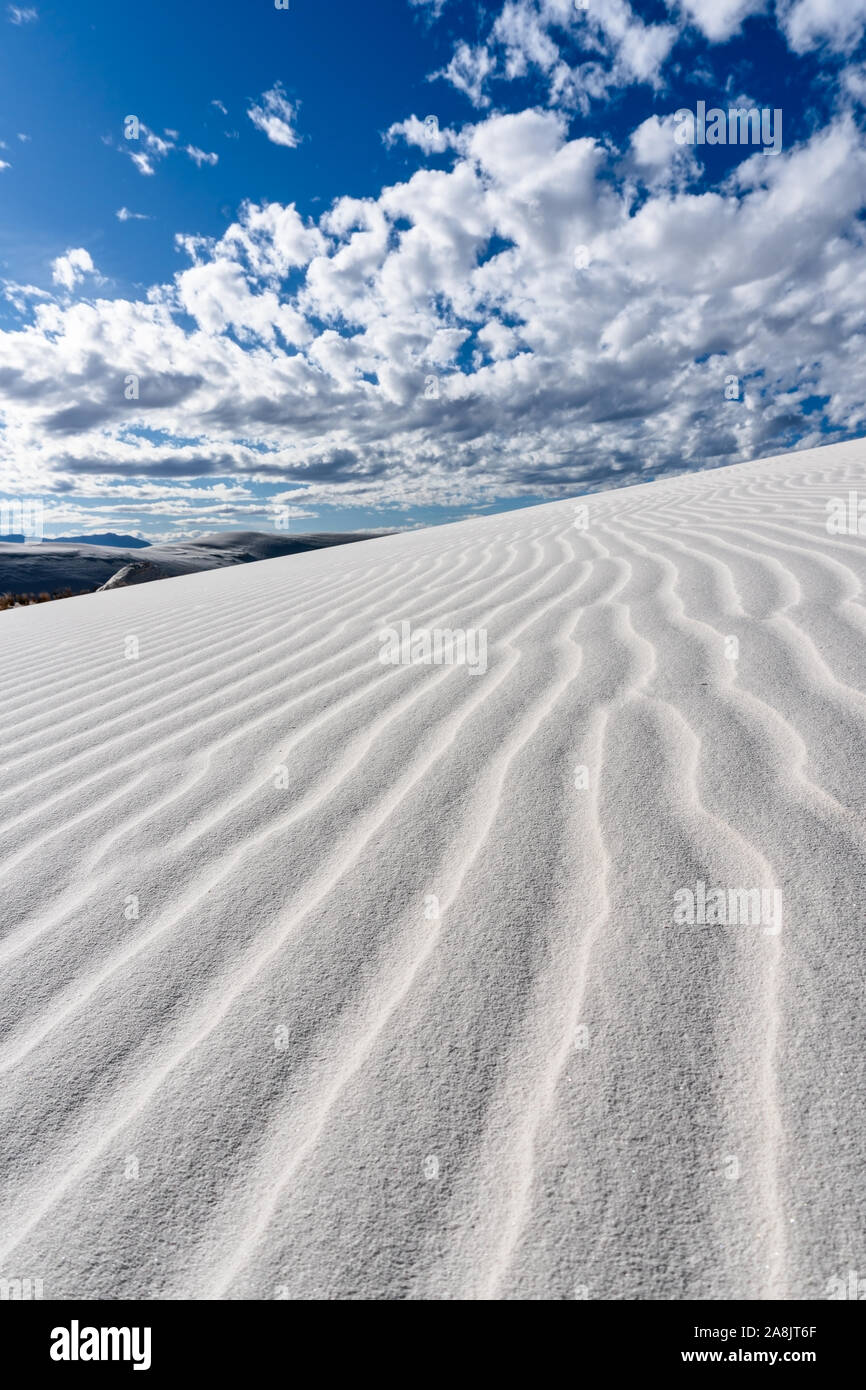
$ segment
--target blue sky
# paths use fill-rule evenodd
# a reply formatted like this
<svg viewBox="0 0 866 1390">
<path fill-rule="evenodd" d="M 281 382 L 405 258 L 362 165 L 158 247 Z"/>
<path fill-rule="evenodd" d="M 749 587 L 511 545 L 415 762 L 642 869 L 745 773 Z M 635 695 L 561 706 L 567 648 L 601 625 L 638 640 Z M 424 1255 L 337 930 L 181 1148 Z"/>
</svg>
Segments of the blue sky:
<svg viewBox="0 0 866 1390">
<path fill-rule="evenodd" d="M 130 293 L 176 271 L 175 232 L 220 236 L 244 200 L 295 202 L 305 215 L 315 215 L 342 193 L 363 197 L 402 174 L 408 163 L 405 152 L 386 150 L 380 135 L 406 106 L 431 100 L 425 72 L 447 54 L 447 43 L 403 0 L 378 0 L 373 23 L 349 0 L 324 5 L 296 0 L 287 14 L 264 2 L 160 3 L 129 7 L 112 0 L 84 0 L 76 4 L 39 5 L 37 21 L 4 27 L 0 52 L 0 127 L 15 154 L 16 178 L 4 182 L 3 250 L 8 269 L 20 279 L 44 280 L 47 259 L 73 244 L 100 251 L 100 272 L 111 277 L 112 291 Z M 219 155 L 217 167 L 202 166 L 199 178 L 190 159 L 176 156 L 160 162 L 158 177 L 144 178 L 117 153 L 126 114 L 138 114 L 156 133 L 176 128 L 182 142 Z M 245 114 L 253 102 L 279 80 L 299 108 L 297 121 L 302 142 L 292 154 L 260 136 Z M 157 225 L 117 226 L 115 209 L 124 205 L 153 217 Z M 14 147 L 19 126 L 31 134 L 32 149 Z M 448 113 L 466 102 L 446 88 Z"/>
<path fill-rule="evenodd" d="M 426 524 L 862 434 L 865 146 L 863 141 L 865 0 L 655 0 L 516 0 L 477 6 L 457 0 L 377 0 L 376 6 L 291 0 L 287 13 L 262 0 L 124 6 L 103 0 L 37 3 L 0 8 L 0 496 L 43 498 L 47 533 L 125 530 L 156 538 L 268 526 L 289 507 L 292 529 L 334 530 Z M 676 142 L 674 112 L 706 106 L 781 110 L 782 151 L 746 144 L 690 146 Z M 125 139 L 126 117 L 138 118 L 138 139 Z"/>
</svg>

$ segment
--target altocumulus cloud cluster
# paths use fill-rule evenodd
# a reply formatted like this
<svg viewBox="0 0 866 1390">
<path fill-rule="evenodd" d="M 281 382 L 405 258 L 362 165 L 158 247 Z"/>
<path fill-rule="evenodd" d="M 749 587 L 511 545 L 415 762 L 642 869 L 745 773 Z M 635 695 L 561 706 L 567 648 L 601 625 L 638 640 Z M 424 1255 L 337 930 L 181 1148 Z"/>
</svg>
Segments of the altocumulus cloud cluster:
<svg viewBox="0 0 866 1390">
<path fill-rule="evenodd" d="M 827 53 L 837 65 L 827 118 L 771 156 L 749 148 L 712 184 L 693 151 L 675 142 L 671 114 L 682 102 L 681 84 L 665 112 L 642 116 L 623 140 L 580 132 L 581 114 L 635 86 L 656 97 L 670 90 L 668 67 L 684 38 L 708 52 L 769 6 L 762 0 L 683 0 L 655 23 L 641 18 L 622 0 L 508 0 L 480 36 L 456 41 L 451 62 L 430 78 L 448 82 L 468 97 L 467 120 L 446 127 L 400 112 L 382 138 L 411 152 L 418 168 L 367 198 L 341 197 L 313 220 L 291 205 L 246 203 L 221 238 L 179 237 L 184 263 L 170 283 L 155 284 L 137 299 L 99 297 L 99 267 L 88 248 L 71 248 L 55 263 L 52 293 L 12 284 L 5 293 L 23 315 L 19 328 L 0 334 L 1 464 L 13 490 L 95 488 L 113 480 L 234 478 L 265 483 L 300 506 L 397 507 L 541 496 L 751 457 L 856 432 L 863 426 L 862 362 L 866 271 L 866 147 L 861 126 L 866 79 L 855 53 L 866 19 L 866 0 L 778 0 L 777 31 L 792 53 Z M 297 114 L 277 84 L 247 113 L 262 133 L 291 151 L 299 141 Z M 543 83 L 543 98 L 513 110 L 508 96 L 531 76 Z M 448 0 L 414 0 L 434 24 Z M 565 43 L 579 28 L 583 57 L 571 62 Z M 738 400 L 725 399 L 730 376 L 743 385 Z M 123 386 L 132 374 L 141 385 L 131 401 Z"/>
</svg>

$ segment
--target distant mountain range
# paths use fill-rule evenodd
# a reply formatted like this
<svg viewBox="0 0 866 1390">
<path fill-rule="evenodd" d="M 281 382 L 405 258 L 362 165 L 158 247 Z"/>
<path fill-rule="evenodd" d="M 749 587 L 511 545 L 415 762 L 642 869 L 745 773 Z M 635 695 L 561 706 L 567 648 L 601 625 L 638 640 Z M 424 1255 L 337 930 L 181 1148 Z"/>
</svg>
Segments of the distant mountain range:
<svg viewBox="0 0 866 1390">
<path fill-rule="evenodd" d="M 272 532 L 221 532 L 155 546 L 134 537 L 51 538 L 34 545 L 0 539 L 0 595 L 59 595 L 71 590 L 73 594 L 90 593 L 114 581 L 110 587 L 119 587 L 186 575 L 206 570 L 270 559 L 373 538 L 369 532 L 288 534 Z M 146 561 L 141 551 L 148 550 Z"/>
<path fill-rule="evenodd" d="M 151 543 L 143 539 L 126 535 L 111 533 L 89 535 L 46 537 L 43 544 L 81 544 L 119 548 L 132 549 L 149 547 Z M 13 544 L 24 544 L 26 539 L 22 534 L 0 535 L 0 543 Z"/>
</svg>

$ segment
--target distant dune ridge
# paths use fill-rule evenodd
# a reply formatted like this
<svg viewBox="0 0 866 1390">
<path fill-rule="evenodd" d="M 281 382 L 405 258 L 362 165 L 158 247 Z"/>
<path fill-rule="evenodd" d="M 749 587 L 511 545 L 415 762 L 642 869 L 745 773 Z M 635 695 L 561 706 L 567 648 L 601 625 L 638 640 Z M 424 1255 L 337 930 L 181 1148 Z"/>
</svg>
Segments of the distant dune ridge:
<svg viewBox="0 0 866 1390">
<path fill-rule="evenodd" d="M 368 539 L 372 533 L 317 533 L 295 534 L 275 532 L 218 532 L 187 540 L 151 546 L 128 538 L 126 547 L 103 544 L 103 538 L 89 543 L 49 540 L 36 544 L 0 543 L 0 593 L 22 594 L 71 588 L 74 592 L 99 589 L 129 566 L 135 567 L 127 579 L 139 583 L 278 556 L 301 554 L 311 550 Z M 139 568 L 146 561 L 148 569 Z"/>
<path fill-rule="evenodd" d="M 42 1278 L 45 1298 L 830 1298 L 866 1269 L 863 1168 L 866 683 L 866 536 L 827 532 L 827 504 L 865 487 L 863 441 L 326 550 L 8 612 L 0 617 L 4 724 L 0 846 L 0 1278 Z M 430 657 L 430 632 L 485 633 L 486 669 Z M 406 633 L 406 660 L 383 662 L 381 633 Z"/>
</svg>

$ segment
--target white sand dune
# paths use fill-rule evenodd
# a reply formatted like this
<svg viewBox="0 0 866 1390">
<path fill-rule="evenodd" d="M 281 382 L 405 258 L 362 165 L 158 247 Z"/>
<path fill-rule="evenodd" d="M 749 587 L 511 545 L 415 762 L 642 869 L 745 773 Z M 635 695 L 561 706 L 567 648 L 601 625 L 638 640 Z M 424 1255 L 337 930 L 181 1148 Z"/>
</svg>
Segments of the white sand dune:
<svg viewBox="0 0 866 1390">
<path fill-rule="evenodd" d="M 0 1277 L 43 1278 L 46 1298 L 827 1298 L 828 1280 L 866 1267 L 863 1135 L 866 690 L 866 535 L 827 535 L 826 501 L 865 484 L 866 443 L 851 443 L 589 497 L 584 531 L 570 502 L 0 614 L 4 727 L 0 843 Z M 401 624 L 487 630 L 487 668 L 381 664 L 379 632 Z M 781 892 L 783 918 L 701 926 L 675 920 L 676 895 L 698 887 Z"/>
</svg>

